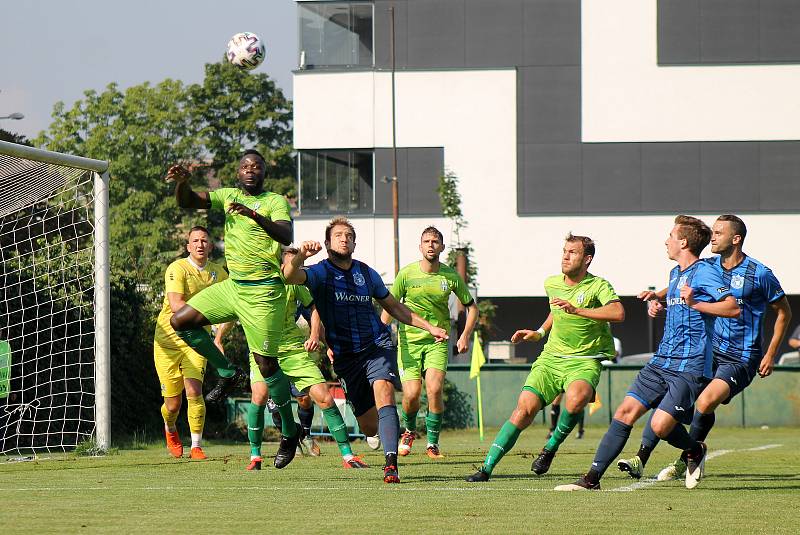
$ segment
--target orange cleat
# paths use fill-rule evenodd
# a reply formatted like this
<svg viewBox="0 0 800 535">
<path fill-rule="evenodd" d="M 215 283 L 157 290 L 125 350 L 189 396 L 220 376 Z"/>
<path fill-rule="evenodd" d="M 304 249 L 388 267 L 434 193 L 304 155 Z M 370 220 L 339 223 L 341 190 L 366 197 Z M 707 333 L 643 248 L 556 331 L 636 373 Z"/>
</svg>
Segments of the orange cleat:
<svg viewBox="0 0 800 535">
<path fill-rule="evenodd" d="M 205 460 L 208 458 L 201 448 L 199 447 L 192 447 L 190 453 L 190 459 L 195 460 Z"/>
<path fill-rule="evenodd" d="M 169 452 L 173 457 L 177 458 L 181 458 L 183 454 L 183 446 L 180 439 L 178 432 L 165 432 L 166 438 L 166 445 Z"/>
<path fill-rule="evenodd" d="M 398 454 L 401 456 L 406 456 L 410 454 L 414 439 L 415 439 L 415 435 L 413 431 L 408 431 L 408 430 L 403 433 L 401 437 L 400 442 L 398 449 Z"/>
<path fill-rule="evenodd" d="M 262 461 L 262 457 L 256 457 L 252 458 L 249 465 L 245 468 L 249 471 L 256 471 L 261 470 Z"/>
<path fill-rule="evenodd" d="M 426 453 L 429 458 L 435 460 L 443 459 L 445 456 L 441 454 L 438 445 L 431 445 L 426 448 Z"/>
<path fill-rule="evenodd" d="M 399 473 L 396 466 L 388 465 L 384 467 L 384 483 L 400 483 Z"/>
<path fill-rule="evenodd" d="M 346 461 L 343 460 L 343 465 L 345 469 L 357 469 L 370 468 L 359 456 L 353 456 L 350 460 Z"/>
</svg>

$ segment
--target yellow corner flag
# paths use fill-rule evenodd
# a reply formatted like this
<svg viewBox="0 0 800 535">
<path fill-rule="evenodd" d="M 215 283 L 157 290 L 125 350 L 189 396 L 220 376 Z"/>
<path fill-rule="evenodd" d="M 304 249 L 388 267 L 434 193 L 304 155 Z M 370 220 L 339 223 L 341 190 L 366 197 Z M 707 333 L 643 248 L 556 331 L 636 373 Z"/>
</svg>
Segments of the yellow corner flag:
<svg viewBox="0 0 800 535">
<path fill-rule="evenodd" d="M 471 360 L 470 374 L 469 376 L 471 380 L 479 376 L 481 367 L 487 362 L 480 342 L 479 336 L 477 331 L 475 331 L 474 335 Z"/>
<path fill-rule="evenodd" d="M 478 415 L 479 437 L 482 442 L 484 439 L 484 431 L 482 411 L 482 404 L 480 378 L 480 369 L 487 362 L 483 351 L 477 331 L 474 334 L 472 350 L 470 373 L 470 379 L 476 379 L 477 403 Z"/>
</svg>

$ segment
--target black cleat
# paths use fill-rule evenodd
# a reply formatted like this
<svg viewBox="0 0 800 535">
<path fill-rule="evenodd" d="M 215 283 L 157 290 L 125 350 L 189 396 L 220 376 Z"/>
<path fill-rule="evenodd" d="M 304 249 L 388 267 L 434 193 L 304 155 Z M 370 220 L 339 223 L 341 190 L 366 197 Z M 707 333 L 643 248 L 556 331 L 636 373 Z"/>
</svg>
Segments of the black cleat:
<svg viewBox="0 0 800 535">
<path fill-rule="evenodd" d="M 577 435 L 576 434 L 576 439 L 581 439 L 584 437 L 585 431 L 584 429 L 579 429 Z"/>
<path fill-rule="evenodd" d="M 550 468 L 552 462 L 556 452 L 543 448 L 540 452 L 536 459 L 532 462 L 531 470 L 537 475 L 542 475 L 546 473 Z"/>
<path fill-rule="evenodd" d="M 592 483 L 587 480 L 586 476 L 583 476 L 575 482 L 571 484 L 561 485 L 555 487 L 554 490 L 557 491 L 572 491 L 595 490 L 601 490 L 599 481 L 596 483 Z"/>
<path fill-rule="evenodd" d="M 288 465 L 294 458 L 296 454 L 298 445 L 302 436 L 302 429 L 298 424 L 297 431 L 294 437 L 287 437 L 282 435 L 279 446 L 274 459 L 274 464 L 275 468 L 280 469 Z"/>
<path fill-rule="evenodd" d="M 477 482 L 487 482 L 490 478 L 490 474 L 484 471 L 483 468 L 479 468 L 475 473 L 471 475 L 466 477 L 465 480 L 472 483 Z"/>
<path fill-rule="evenodd" d="M 234 389 L 242 386 L 246 383 L 248 376 L 241 368 L 237 366 L 233 376 L 226 378 L 220 377 L 217 383 L 211 391 L 205 396 L 205 401 L 209 403 L 219 403 L 225 400 Z"/>
</svg>

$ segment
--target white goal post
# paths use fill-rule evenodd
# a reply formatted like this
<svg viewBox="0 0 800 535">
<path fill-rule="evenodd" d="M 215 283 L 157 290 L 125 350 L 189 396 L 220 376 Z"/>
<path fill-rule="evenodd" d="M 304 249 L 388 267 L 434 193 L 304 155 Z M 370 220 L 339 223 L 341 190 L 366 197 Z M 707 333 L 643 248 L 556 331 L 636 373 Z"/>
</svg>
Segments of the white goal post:
<svg viewBox="0 0 800 535">
<path fill-rule="evenodd" d="M 110 296 L 108 230 L 108 162 L 58 153 L 0 141 L 0 453 L 34 451 L 65 451 L 93 437 L 99 450 L 107 450 L 110 444 Z"/>
</svg>

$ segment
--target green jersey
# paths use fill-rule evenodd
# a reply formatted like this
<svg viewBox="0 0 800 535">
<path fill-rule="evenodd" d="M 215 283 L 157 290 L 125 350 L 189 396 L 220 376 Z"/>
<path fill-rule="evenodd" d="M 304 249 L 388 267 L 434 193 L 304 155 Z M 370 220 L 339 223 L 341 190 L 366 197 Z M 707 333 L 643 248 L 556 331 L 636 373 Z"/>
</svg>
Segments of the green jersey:
<svg viewBox="0 0 800 535">
<path fill-rule="evenodd" d="M 280 276 L 281 253 L 280 244 L 269 236 L 255 221 L 246 216 L 227 213 L 228 206 L 234 202 L 242 204 L 273 221 L 290 221 L 290 206 L 283 196 L 270 192 L 263 192 L 256 196 L 249 195 L 237 188 L 223 188 L 209 192 L 212 209 L 225 209 L 225 256 L 230 277 L 235 280 L 262 280 Z"/>
<path fill-rule="evenodd" d="M 308 307 L 313 303 L 313 299 L 308 288 L 303 285 L 286 285 L 286 307 L 284 321 L 283 333 L 280 346 L 280 351 L 299 345 L 303 345 L 307 338 L 296 322 L 296 317 L 299 301 L 303 306 Z"/>
<path fill-rule="evenodd" d="M 615 353 L 613 339 L 608 322 L 593 320 L 565 312 L 551 303 L 550 307 L 553 318 L 553 324 L 547 341 L 543 349 L 543 354 L 565 357 L 604 358 L 612 358 Z M 548 277 L 545 281 L 545 289 L 548 299 L 560 298 L 579 308 L 598 308 L 619 299 L 610 283 L 604 279 L 588 273 L 576 286 L 566 285 L 563 274 Z"/>
<path fill-rule="evenodd" d="M 406 266 L 399 271 L 390 291 L 394 297 L 404 303 L 410 310 L 423 318 L 433 325 L 449 331 L 450 325 L 449 296 L 452 291 L 463 304 L 468 306 L 473 300 L 466 284 L 454 269 L 441 263 L 437 273 L 425 273 L 420 267 L 419 262 L 415 262 Z M 399 328 L 400 339 L 409 342 L 434 342 L 433 336 L 425 330 L 400 323 Z"/>
</svg>

